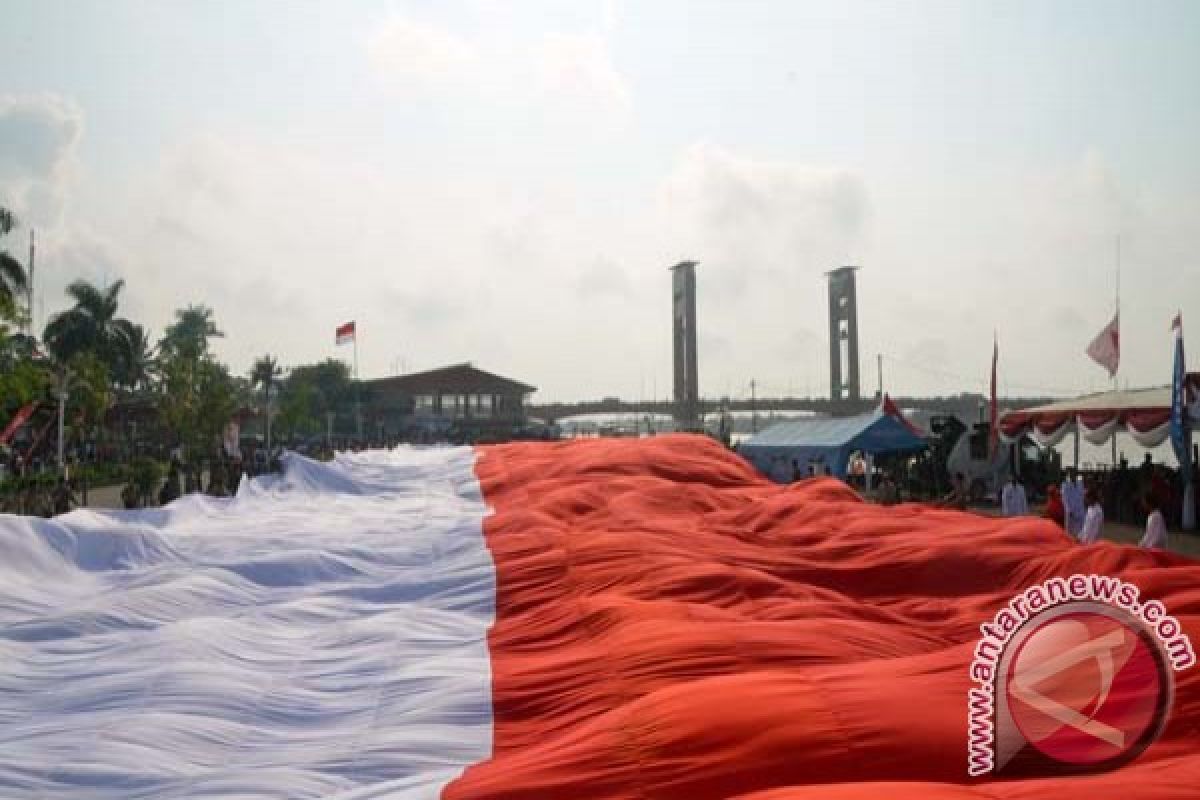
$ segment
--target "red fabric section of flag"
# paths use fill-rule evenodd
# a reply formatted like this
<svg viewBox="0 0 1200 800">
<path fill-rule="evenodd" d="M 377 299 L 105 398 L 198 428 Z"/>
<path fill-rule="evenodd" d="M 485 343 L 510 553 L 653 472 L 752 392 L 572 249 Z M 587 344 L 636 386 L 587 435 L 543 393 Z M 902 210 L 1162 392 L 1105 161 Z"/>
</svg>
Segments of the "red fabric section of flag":
<svg viewBox="0 0 1200 800">
<path fill-rule="evenodd" d="M 355 333 L 355 322 L 352 321 L 336 327 L 336 338 L 353 337 Z"/>
<path fill-rule="evenodd" d="M 477 471 L 491 514 L 484 530 L 497 570 L 496 622 L 488 637 L 493 667 L 494 757 L 471 767 L 442 794 L 448 800 L 738 800 L 992 798 L 1191 798 L 1200 782 L 1200 756 L 1193 737 L 1200 718 L 1200 669 L 1178 675 L 1174 715 L 1159 742 L 1126 768 L 1098 776 L 973 783 L 966 778 L 968 670 L 982 624 L 1020 590 L 1053 576 L 1093 572 L 1121 576 L 1161 602 L 1192 632 L 1200 630 L 1200 566 L 1180 556 L 1106 544 L 1079 547 L 1052 523 L 1034 517 L 1002 519 L 912 505 L 885 507 L 867 504 L 841 482 L 821 477 L 782 487 L 766 481 L 735 455 L 703 436 L 672 435 L 645 439 L 512 444 L 481 448 Z"/>
<path fill-rule="evenodd" d="M 1101 330 L 1088 346 L 1086 351 L 1087 355 L 1101 365 L 1105 367 L 1111 378 L 1117 371 L 1119 366 L 1120 352 L 1119 313 L 1113 316 L 1112 321 Z"/>
</svg>

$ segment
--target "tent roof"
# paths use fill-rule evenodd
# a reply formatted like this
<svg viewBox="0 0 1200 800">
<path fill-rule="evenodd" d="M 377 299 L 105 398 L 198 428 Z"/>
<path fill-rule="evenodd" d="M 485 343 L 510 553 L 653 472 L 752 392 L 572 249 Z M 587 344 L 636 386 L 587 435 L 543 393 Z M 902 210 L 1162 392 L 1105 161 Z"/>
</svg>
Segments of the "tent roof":
<svg viewBox="0 0 1200 800">
<path fill-rule="evenodd" d="M 901 418 L 878 409 L 868 413 L 844 418 L 808 417 L 781 422 L 759 433 L 744 444 L 744 448 L 797 448 L 856 449 L 876 453 L 921 449 L 925 444 L 924 440 Z"/>
<path fill-rule="evenodd" d="M 1007 412 L 1001 415 L 1001 422 L 1013 426 L 1038 422 L 1044 419 L 1059 420 L 1067 416 L 1085 414 L 1094 417 L 1101 414 L 1120 415 L 1123 420 L 1132 414 L 1150 418 L 1169 414 L 1171 407 L 1171 386 L 1154 387 L 1097 392 L 1036 407 Z M 1189 373 L 1186 381 L 1193 418 L 1197 416 L 1196 406 L 1200 396 L 1200 373 Z"/>
<path fill-rule="evenodd" d="M 1171 406 L 1171 388 L 1167 386 L 1150 388 L 1119 390 L 1094 393 L 1016 412 L 1028 415 L 1055 414 L 1066 414 L 1082 412 L 1150 410 L 1169 410 Z"/>
</svg>

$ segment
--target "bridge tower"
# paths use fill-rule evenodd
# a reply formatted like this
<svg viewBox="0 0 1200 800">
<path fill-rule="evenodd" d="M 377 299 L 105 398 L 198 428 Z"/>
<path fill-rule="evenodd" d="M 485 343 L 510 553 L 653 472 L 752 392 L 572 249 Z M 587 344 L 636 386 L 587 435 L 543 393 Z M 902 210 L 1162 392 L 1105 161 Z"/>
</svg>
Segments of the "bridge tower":
<svg viewBox="0 0 1200 800">
<path fill-rule="evenodd" d="M 844 266 L 828 272 L 830 367 L 830 399 L 835 410 L 857 406 L 861 398 L 855 274 L 859 266 Z"/>
<path fill-rule="evenodd" d="M 674 377 L 674 414 L 678 427 L 684 430 L 696 430 L 699 426 L 699 402 L 697 368 L 695 271 L 696 261 L 683 261 L 671 267 L 673 288 L 672 300 Z"/>
</svg>

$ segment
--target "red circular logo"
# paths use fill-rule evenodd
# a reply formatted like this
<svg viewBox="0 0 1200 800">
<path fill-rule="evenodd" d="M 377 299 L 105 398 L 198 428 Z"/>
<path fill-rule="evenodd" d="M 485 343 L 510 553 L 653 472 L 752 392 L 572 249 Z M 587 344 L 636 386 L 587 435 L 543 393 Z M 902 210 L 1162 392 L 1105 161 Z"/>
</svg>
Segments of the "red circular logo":
<svg viewBox="0 0 1200 800">
<path fill-rule="evenodd" d="M 1043 755 L 1062 764 L 1086 768 L 1100 767 L 1135 757 L 1157 737 L 1169 708 L 1171 685 L 1159 647 L 1138 624 L 1116 609 L 1082 602 L 1042 620 L 1032 619 L 1029 631 L 1010 660 L 1005 678 L 1005 690 L 1012 719 L 1027 743 Z"/>
</svg>

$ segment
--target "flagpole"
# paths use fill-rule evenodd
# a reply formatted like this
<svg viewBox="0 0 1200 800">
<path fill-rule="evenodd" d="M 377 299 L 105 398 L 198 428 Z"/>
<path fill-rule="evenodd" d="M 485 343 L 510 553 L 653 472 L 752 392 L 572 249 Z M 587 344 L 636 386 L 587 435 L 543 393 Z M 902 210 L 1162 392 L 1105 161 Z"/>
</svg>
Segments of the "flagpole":
<svg viewBox="0 0 1200 800">
<path fill-rule="evenodd" d="M 1121 246 L 1121 239 L 1120 234 L 1117 234 L 1115 243 L 1116 253 L 1115 300 L 1115 310 L 1119 327 L 1120 301 Z M 1117 463 L 1117 452 L 1116 429 L 1114 428 L 1111 437 L 1111 454 L 1110 461 L 1112 468 L 1116 469 Z M 1118 390 L 1118 380 L 1114 371 L 1112 378 L 1114 391 Z"/>
<path fill-rule="evenodd" d="M 360 447 L 362 443 L 362 424 L 361 401 L 361 384 L 359 376 L 359 367 L 357 341 L 357 331 L 355 326 L 353 343 L 354 349 L 354 376 L 356 400 L 356 429 Z"/>
</svg>

